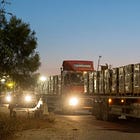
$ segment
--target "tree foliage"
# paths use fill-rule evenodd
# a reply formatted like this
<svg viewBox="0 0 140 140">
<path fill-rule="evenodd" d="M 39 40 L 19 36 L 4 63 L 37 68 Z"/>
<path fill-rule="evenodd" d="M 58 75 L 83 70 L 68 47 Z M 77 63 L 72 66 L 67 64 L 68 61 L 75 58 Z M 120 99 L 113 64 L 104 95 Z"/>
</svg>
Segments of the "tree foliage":
<svg viewBox="0 0 140 140">
<path fill-rule="evenodd" d="M 9 75 L 21 86 L 21 85 L 28 86 L 29 84 L 32 80 L 32 76 L 35 71 L 38 70 L 38 69 L 40 65 L 40 57 L 38 52 L 36 52 L 37 44 L 37 39 L 35 36 L 35 31 L 32 31 L 30 28 L 29 24 L 25 23 L 20 19 L 15 16 L 11 16 L 8 22 L 5 14 L 6 14 L 5 9 L 1 8 L 0 11 L 0 22 L 1 20 L 0 27 L 0 73 L 5 73 Z M 2 5 L 2 0 L 1 3 Z"/>
</svg>

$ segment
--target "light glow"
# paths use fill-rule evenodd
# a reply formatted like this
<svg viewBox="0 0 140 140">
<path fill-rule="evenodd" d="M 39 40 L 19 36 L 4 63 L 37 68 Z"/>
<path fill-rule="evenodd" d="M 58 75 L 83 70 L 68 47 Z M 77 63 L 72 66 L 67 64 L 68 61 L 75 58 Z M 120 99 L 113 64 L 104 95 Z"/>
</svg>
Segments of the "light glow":
<svg viewBox="0 0 140 140">
<path fill-rule="evenodd" d="M 6 101 L 11 102 L 11 96 L 9 95 L 6 96 Z"/>
<path fill-rule="evenodd" d="M 75 97 L 71 97 L 73 98 L 70 98 L 69 103 L 70 106 L 74 106 L 78 105 L 79 100 Z"/>
<path fill-rule="evenodd" d="M 112 99 L 110 97 L 108 100 L 109 105 L 110 104 L 112 103 Z"/>
<path fill-rule="evenodd" d="M 31 96 L 30 95 L 26 95 L 25 97 L 25 101 L 30 102 L 31 100 Z"/>
<path fill-rule="evenodd" d="M 44 82 L 48 79 L 44 76 L 42 76 L 38 79 L 40 79 L 40 81 Z"/>
<path fill-rule="evenodd" d="M 121 103 L 124 103 L 124 99 L 121 99 Z"/>
</svg>

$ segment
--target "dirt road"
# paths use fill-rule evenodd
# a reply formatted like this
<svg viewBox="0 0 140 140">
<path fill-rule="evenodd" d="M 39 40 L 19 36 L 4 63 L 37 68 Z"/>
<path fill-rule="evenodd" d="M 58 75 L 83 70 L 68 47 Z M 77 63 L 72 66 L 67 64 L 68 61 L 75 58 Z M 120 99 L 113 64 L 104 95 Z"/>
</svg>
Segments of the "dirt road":
<svg viewBox="0 0 140 140">
<path fill-rule="evenodd" d="M 99 121 L 97 120 L 92 116 L 63 116 L 57 115 L 56 118 L 55 122 L 50 126 L 46 127 L 48 128 L 43 128 L 28 130 L 20 132 L 19 132 L 15 135 L 14 140 L 130 140 L 134 139 L 135 140 L 139 140 L 140 138 L 140 134 L 139 136 L 140 129 L 138 125 L 137 127 L 139 128 L 130 128 L 132 127 L 130 126 L 135 127 L 135 125 L 129 124 L 126 123 L 128 122 L 120 123 L 122 122 L 116 123 Z"/>
</svg>

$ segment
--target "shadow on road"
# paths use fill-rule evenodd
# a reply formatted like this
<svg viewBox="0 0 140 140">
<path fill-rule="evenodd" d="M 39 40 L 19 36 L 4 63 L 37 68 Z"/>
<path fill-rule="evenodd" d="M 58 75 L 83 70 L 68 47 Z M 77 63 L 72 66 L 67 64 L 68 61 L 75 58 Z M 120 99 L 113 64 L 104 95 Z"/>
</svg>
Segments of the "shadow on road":
<svg viewBox="0 0 140 140">
<path fill-rule="evenodd" d="M 103 129 L 101 130 L 109 130 L 122 132 L 129 133 L 140 133 L 140 120 L 116 120 L 113 122 L 103 122 L 106 123 L 110 123 L 107 125 L 103 126 Z"/>
</svg>

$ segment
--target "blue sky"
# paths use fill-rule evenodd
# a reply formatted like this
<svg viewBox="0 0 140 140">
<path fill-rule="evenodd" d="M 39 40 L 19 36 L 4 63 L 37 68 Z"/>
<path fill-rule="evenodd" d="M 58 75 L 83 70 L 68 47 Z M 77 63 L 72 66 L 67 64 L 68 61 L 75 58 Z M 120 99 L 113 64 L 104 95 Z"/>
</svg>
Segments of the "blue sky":
<svg viewBox="0 0 140 140">
<path fill-rule="evenodd" d="M 115 67 L 132 63 L 140 63 L 140 0 L 11 0 L 11 4 L 6 7 L 7 9 L 25 22 L 30 24 L 30 28 L 36 32 L 36 36 L 38 39 L 38 43 L 37 50 L 40 54 L 42 65 L 39 71 L 43 74 L 47 75 L 58 74 L 60 73 L 60 69 L 63 60 L 69 59 L 88 60 L 94 61 L 95 68 L 97 68 L 97 62 L 100 55 L 102 56 L 101 60 L 101 64 L 107 63 Z"/>
</svg>

